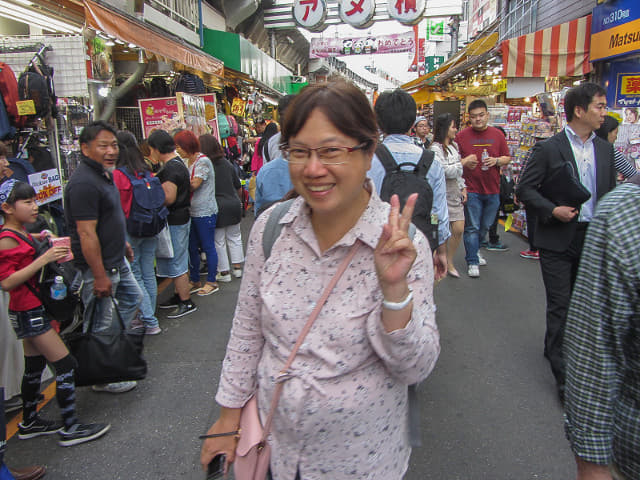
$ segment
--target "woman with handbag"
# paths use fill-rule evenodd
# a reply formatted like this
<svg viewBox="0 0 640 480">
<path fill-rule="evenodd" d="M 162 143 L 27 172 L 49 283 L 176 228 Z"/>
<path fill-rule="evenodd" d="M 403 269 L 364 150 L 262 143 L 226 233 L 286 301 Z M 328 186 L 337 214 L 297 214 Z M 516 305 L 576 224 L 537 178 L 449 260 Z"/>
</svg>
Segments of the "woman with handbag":
<svg viewBox="0 0 640 480">
<path fill-rule="evenodd" d="M 34 222 L 37 216 L 36 194 L 32 186 L 24 182 L 9 180 L 0 185 L 0 206 L 4 222 L 0 235 L 0 287 L 10 293 L 9 316 L 17 337 L 23 341 L 25 365 L 21 388 L 23 404 L 23 419 L 18 427 L 20 440 L 59 433 L 61 446 L 72 446 L 99 438 L 109 430 L 110 424 L 80 424 L 76 415 L 74 371 L 77 367 L 77 362 L 51 325 L 50 319 L 35 291 L 37 287 L 35 280 L 38 271 L 48 263 L 62 259 L 69 254 L 69 247 L 54 246 L 38 257 L 32 244 L 34 239 L 45 240 L 41 235 L 29 235 L 25 228 L 25 224 Z M 56 371 L 56 396 L 62 415 L 63 425 L 41 418 L 37 411 L 42 375 L 48 361 Z"/>
<path fill-rule="evenodd" d="M 209 429 L 200 457 L 204 469 L 219 453 L 226 456 L 227 466 L 235 462 L 235 478 L 264 478 L 268 464 L 273 480 L 321 478 L 332 479 L 399 479 L 406 473 L 411 449 L 408 437 L 408 386 L 426 379 L 434 366 L 439 353 L 439 336 L 434 317 L 432 261 L 427 239 L 409 225 L 417 196 L 411 196 L 401 214 L 397 195 L 390 206 L 379 199 L 367 175 L 376 146 L 377 128 L 374 114 L 365 95 L 354 85 L 341 82 L 306 87 L 294 100 L 282 125 L 282 147 L 298 197 L 289 204 L 276 204 L 257 219 L 250 236 L 245 271 L 216 399 L 222 408 L 219 419 Z M 254 438 L 246 420 L 252 408 L 257 408 L 265 430 Z M 277 212 L 276 224 L 268 219 Z"/>
</svg>

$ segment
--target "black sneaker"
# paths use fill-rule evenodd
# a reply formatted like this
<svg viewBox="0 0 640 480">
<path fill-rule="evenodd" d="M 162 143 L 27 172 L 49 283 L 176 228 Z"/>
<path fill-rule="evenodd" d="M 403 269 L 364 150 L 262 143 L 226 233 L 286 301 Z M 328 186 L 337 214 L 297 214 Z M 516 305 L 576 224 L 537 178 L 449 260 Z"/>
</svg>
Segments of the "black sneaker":
<svg viewBox="0 0 640 480">
<path fill-rule="evenodd" d="M 168 309 L 175 308 L 179 306 L 181 301 L 180 300 L 179 295 L 175 294 L 166 301 L 159 304 L 158 307 L 162 309 Z"/>
<path fill-rule="evenodd" d="M 46 420 L 36 416 L 34 420 L 30 424 L 26 425 L 19 423 L 19 432 L 18 437 L 23 440 L 33 438 L 44 435 L 50 435 L 56 433 L 62 429 L 62 426 L 53 421 Z"/>
<path fill-rule="evenodd" d="M 83 424 L 77 423 L 68 429 L 61 429 L 59 433 L 60 436 L 59 445 L 66 447 L 72 446 L 91 441 L 99 438 L 105 434 L 110 428 L 110 424 Z"/>
<path fill-rule="evenodd" d="M 194 303 L 190 302 L 184 303 L 181 302 L 176 309 L 167 316 L 167 318 L 174 319 L 191 313 L 196 311 L 197 307 Z"/>
</svg>

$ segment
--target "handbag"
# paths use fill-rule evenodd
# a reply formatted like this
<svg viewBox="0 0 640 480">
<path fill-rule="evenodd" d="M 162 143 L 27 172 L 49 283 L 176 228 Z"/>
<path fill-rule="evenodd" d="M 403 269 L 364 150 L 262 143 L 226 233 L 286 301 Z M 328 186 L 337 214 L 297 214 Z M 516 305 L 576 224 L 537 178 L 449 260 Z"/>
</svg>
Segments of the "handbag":
<svg viewBox="0 0 640 480">
<path fill-rule="evenodd" d="M 64 340 L 70 352 L 77 361 L 78 365 L 75 371 L 76 386 L 85 386 L 144 379 L 147 373 L 147 363 L 142 355 L 144 334 L 133 333 L 125 330 L 125 326 L 115 300 L 112 295 L 113 314 L 120 331 L 92 332 L 95 315 L 95 298 L 86 306 L 89 311 L 89 320 L 87 332 L 73 332 L 64 336 Z"/>
<path fill-rule="evenodd" d="M 172 242 L 169 227 L 167 223 L 164 228 L 156 235 L 158 241 L 157 245 L 156 258 L 173 258 L 174 254 Z"/>
<path fill-rule="evenodd" d="M 360 243 L 356 241 L 339 267 L 329 284 L 325 289 L 301 332 L 285 364 L 276 379 L 276 388 L 272 399 L 268 416 L 263 427 L 260 420 L 256 393 L 252 396 L 242 409 L 240 420 L 240 436 L 236 449 L 236 455 L 233 467 L 236 480 L 265 480 L 269 469 L 271 449 L 267 440 L 271 427 L 273 418 L 285 383 L 289 377 L 288 372 L 296 356 L 298 351 L 334 287 L 354 257 L 359 247 Z"/>
</svg>

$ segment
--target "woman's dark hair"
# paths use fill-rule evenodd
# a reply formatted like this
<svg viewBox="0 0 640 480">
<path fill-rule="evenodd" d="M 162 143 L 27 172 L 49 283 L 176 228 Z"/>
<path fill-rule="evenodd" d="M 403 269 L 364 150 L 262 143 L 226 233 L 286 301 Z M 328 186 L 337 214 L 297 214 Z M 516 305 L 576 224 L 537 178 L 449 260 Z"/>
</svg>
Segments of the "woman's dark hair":
<svg viewBox="0 0 640 480">
<path fill-rule="evenodd" d="M 416 103 L 412 96 L 400 89 L 383 92 L 378 98 L 374 108 L 380 129 L 386 134 L 405 134 L 413 127 L 416 117 Z"/>
<path fill-rule="evenodd" d="M 10 205 L 14 205 L 17 201 L 22 200 L 28 200 L 36 197 L 36 193 L 33 187 L 28 183 L 21 181 L 16 181 L 6 201 L 6 203 Z"/>
<path fill-rule="evenodd" d="M 224 156 L 224 152 L 217 138 L 212 135 L 208 134 L 204 134 L 199 137 L 200 148 L 200 152 L 209 158 L 213 162 L 225 157 Z"/>
<path fill-rule="evenodd" d="M 589 105 L 595 96 L 606 96 L 606 90 L 598 84 L 588 82 L 579 85 L 568 90 L 565 96 L 565 113 L 567 122 L 571 122 L 574 116 L 576 107 L 581 107 L 584 111 L 588 110 Z"/>
<path fill-rule="evenodd" d="M 343 81 L 310 85 L 304 88 L 294 99 L 287 109 L 282 126 L 281 144 L 288 144 L 291 137 L 297 135 L 304 126 L 312 112 L 317 109 L 323 113 L 334 127 L 348 137 L 355 139 L 360 144 L 367 143 L 366 152 L 372 155 L 375 149 L 378 133 L 375 116 L 368 99 L 361 90 L 354 85 Z"/>
<path fill-rule="evenodd" d="M 604 121 L 600 128 L 594 131 L 596 135 L 601 138 L 608 141 L 608 134 L 612 131 L 618 128 L 619 124 L 618 120 L 608 114 L 604 119 Z"/>
<path fill-rule="evenodd" d="M 182 130 L 175 135 L 174 138 L 175 143 L 185 152 L 190 155 L 192 155 L 200 151 L 200 144 L 198 138 L 192 131 L 188 130 Z"/>
<path fill-rule="evenodd" d="M 454 116 L 450 113 L 444 113 L 437 116 L 434 123 L 434 133 L 433 142 L 438 143 L 444 145 L 450 127 L 455 120 Z M 444 150 L 446 156 L 446 149 L 442 149 Z"/>
<path fill-rule="evenodd" d="M 278 129 L 277 124 L 273 123 L 269 123 L 266 127 L 263 133 L 260 141 L 257 148 L 259 153 L 262 155 L 263 149 L 267 157 L 264 160 L 266 164 L 270 160 L 268 150 L 268 145 L 270 138 L 271 138 L 278 133 Z"/>
<path fill-rule="evenodd" d="M 117 164 L 118 167 L 127 167 L 131 173 L 142 172 L 149 169 L 139 148 L 135 137 L 130 131 L 119 131 L 116 136 L 119 144 L 119 158 Z"/>
</svg>

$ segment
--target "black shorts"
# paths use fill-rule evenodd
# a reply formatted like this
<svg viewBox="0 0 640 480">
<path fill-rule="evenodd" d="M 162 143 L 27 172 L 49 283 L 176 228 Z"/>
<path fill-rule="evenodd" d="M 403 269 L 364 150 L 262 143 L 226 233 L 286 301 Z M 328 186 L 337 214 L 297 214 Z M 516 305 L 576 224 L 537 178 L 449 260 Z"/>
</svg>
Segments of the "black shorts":
<svg viewBox="0 0 640 480">
<path fill-rule="evenodd" d="M 31 338 L 45 333 L 52 328 L 50 320 L 45 311 L 44 307 L 41 306 L 34 309 L 23 311 L 15 311 L 9 310 L 9 319 L 18 339 Z"/>
</svg>

